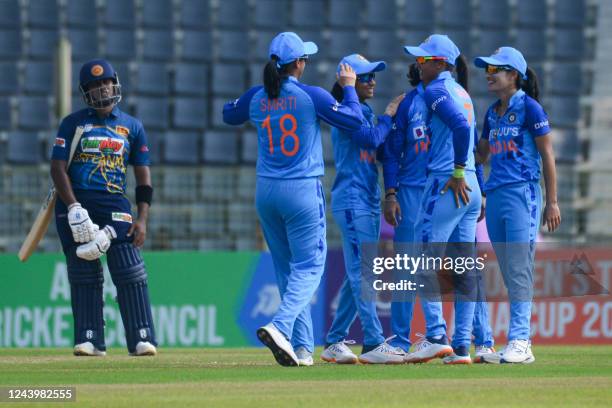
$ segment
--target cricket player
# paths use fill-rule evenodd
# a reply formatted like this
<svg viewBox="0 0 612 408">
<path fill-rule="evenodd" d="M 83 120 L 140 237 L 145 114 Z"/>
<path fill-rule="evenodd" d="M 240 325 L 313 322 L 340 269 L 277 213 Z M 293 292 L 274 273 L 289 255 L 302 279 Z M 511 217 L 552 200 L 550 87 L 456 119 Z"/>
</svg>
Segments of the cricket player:
<svg viewBox="0 0 612 408">
<path fill-rule="evenodd" d="M 327 247 L 326 240 L 325 196 L 319 178 L 323 175 L 324 167 L 319 122 L 323 120 L 333 126 L 346 131 L 358 131 L 362 125 L 361 108 L 355 89 L 355 73 L 350 66 L 344 64 L 337 77 L 344 94 L 342 103 L 337 102 L 328 92 L 320 88 L 299 83 L 309 57 L 319 50 L 314 42 L 305 42 L 294 32 L 282 32 L 273 39 L 269 48 L 269 60 L 264 69 L 262 85 L 253 87 L 238 99 L 225 105 L 223 111 L 224 122 L 233 125 L 240 125 L 249 120 L 258 131 L 258 150 L 256 192 L 255 202 L 264 235 L 273 259 L 277 281 L 282 301 L 271 323 L 257 330 L 258 338 L 271 350 L 277 362 L 284 366 L 313 365 L 314 338 L 309 304 L 319 284 L 325 265 Z"/>
<path fill-rule="evenodd" d="M 51 163 L 51 175 L 59 197 L 55 209 L 56 227 L 66 259 L 68 276 L 71 288 L 71 301 L 74 320 L 74 354 L 78 356 L 105 356 L 103 305 L 103 271 L 100 259 L 106 252 L 109 271 L 117 290 L 117 298 L 124 327 L 129 354 L 135 356 L 156 355 L 156 343 L 147 283 L 147 273 L 139 249 L 143 245 L 146 235 L 146 224 L 153 193 L 151 185 L 147 139 L 141 122 L 121 111 L 117 106 L 121 99 L 121 87 L 117 73 L 107 60 L 97 59 L 85 63 L 80 70 L 79 89 L 88 107 L 71 114 L 62 120 L 53 147 Z M 138 218 L 132 219 L 130 201 L 125 197 L 127 164 L 134 166 Z M 66 168 L 73 137 L 77 131 L 83 131 L 70 167 Z"/>
<path fill-rule="evenodd" d="M 417 63 L 409 65 L 408 80 L 413 88 L 401 103 L 394 121 L 393 130 L 384 145 L 384 155 L 383 168 L 385 187 L 384 214 L 387 222 L 395 227 L 394 243 L 397 251 L 412 251 L 417 212 L 412 210 L 420 205 L 426 180 L 426 175 L 428 152 L 431 143 L 427 125 L 430 115 L 423 97 L 424 91 Z M 391 305 L 391 327 L 393 338 L 389 343 L 400 351 L 408 352 L 411 346 L 410 333 L 413 309 L 414 296 L 396 296 Z M 476 306 L 473 331 L 476 353 L 475 362 L 480 362 L 480 355 L 494 352 L 492 332 L 490 326 L 486 302 L 478 302 Z M 476 174 L 479 187 L 484 187 L 482 164 L 476 164 Z M 478 289 L 484 293 L 483 279 L 479 276 Z M 484 218 L 484 207 L 481 211 L 478 221 Z M 467 91 L 467 83 L 459 83 Z"/>
<path fill-rule="evenodd" d="M 339 302 L 336 314 L 326 339 L 327 346 L 320 357 L 325 361 L 346 364 L 354 364 L 358 361 L 368 364 L 403 364 L 403 353 L 397 353 L 385 340 L 376 309 L 376 302 L 371 299 L 365 299 L 362 293 L 362 265 L 372 263 L 366 261 L 362 245 L 377 247 L 380 233 L 380 189 L 378 183 L 378 172 L 376 162 L 377 151 L 391 130 L 393 117 L 404 95 L 399 96 L 389 103 L 383 115 L 379 116 L 376 125 L 374 113 L 366 101 L 374 96 L 376 73 L 384 70 L 387 64 L 383 61 L 370 62 L 360 54 L 352 54 L 343 58 L 338 65 L 338 72 L 344 63 L 350 65 L 358 76 L 355 86 L 361 107 L 363 127 L 357 132 L 351 132 L 333 127 L 332 132 L 334 156 L 337 173 L 332 189 L 332 214 L 341 231 L 343 240 L 343 251 L 346 274 L 340 292 Z M 352 324 L 358 315 L 364 335 L 362 354 L 358 358 L 347 346 L 346 337 Z M 336 83 L 331 93 L 340 102 L 343 98 L 342 88 Z"/>
<path fill-rule="evenodd" d="M 488 232 L 497 257 L 510 300 L 510 319 L 507 346 L 498 352 L 483 356 L 484 362 L 501 363 L 531 363 L 535 361 L 530 342 L 530 325 L 533 291 L 533 275 L 536 238 L 540 223 L 542 196 L 540 184 L 540 168 L 543 163 L 546 198 L 543 221 L 551 232 L 558 228 L 561 218 L 557 200 L 555 161 L 548 118 L 538 99 L 538 83 L 536 75 L 519 51 L 511 47 L 500 47 L 489 57 L 479 57 L 474 60 L 475 66 L 486 69 L 488 90 L 497 96 L 498 100 L 489 107 L 484 120 L 483 133 L 478 146 L 478 152 L 482 161 L 491 155 L 491 171 L 485 187 L 488 203 L 486 218 Z"/>
<path fill-rule="evenodd" d="M 474 249 L 476 222 L 481 210 L 481 195 L 475 173 L 474 149 L 476 136 L 473 105 L 469 94 L 452 76 L 451 71 L 456 70 L 461 82 L 466 83 L 467 66 L 457 47 L 447 35 L 433 34 L 418 46 L 405 46 L 406 53 L 417 57 L 424 91 L 423 97 L 430 116 L 428 125 L 431 141 L 427 167 L 427 178 L 415 226 L 415 240 L 420 241 L 427 256 L 440 257 L 446 256 L 448 250 L 458 245 L 446 246 L 447 242 L 455 243 L 464 248 Z M 442 306 L 437 288 L 437 270 L 424 269 L 416 273 L 425 287 L 420 292 L 428 333 L 416 346 L 416 350 L 405 357 L 407 362 L 424 362 L 437 357 L 445 356 L 444 364 L 468 364 L 472 362 L 469 352 L 474 314 L 476 281 L 472 270 L 462 274 L 454 273 L 455 293 L 455 331 L 450 348 L 446 334 L 446 323 L 442 314 Z"/>
</svg>

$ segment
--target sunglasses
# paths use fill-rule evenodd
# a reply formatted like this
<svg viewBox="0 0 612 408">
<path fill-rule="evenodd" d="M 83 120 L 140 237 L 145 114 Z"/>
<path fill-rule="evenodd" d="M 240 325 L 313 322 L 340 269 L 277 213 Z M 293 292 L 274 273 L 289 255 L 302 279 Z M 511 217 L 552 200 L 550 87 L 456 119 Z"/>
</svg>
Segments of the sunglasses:
<svg viewBox="0 0 612 408">
<path fill-rule="evenodd" d="M 447 59 L 446 57 L 428 56 L 420 56 L 415 58 L 418 64 L 423 64 L 428 61 L 446 61 Z"/>
<path fill-rule="evenodd" d="M 366 73 L 368 74 L 357 75 L 357 80 L 361 83 L 368 83 L 375 79 L 375 73 Z"/>
<path fill-rule="evenodd" d="M 511 71 L 515 69 L 509 66 L 503 66 L 487 65 L 486 69 L 486 73 L 491 75 L 496 74 L 503 71 Z"/>
</svg>

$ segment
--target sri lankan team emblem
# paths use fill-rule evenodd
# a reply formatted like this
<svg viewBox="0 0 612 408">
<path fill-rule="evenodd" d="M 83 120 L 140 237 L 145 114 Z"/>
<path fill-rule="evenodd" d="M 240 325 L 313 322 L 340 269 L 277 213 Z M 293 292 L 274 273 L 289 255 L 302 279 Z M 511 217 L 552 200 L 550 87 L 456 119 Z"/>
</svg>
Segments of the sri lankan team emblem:
<svg viewBox="0 0 612 408">
<path fill-rule="evenodd" d="M 129 129 L 125 127 L 117 125 L 115 128 L 115 132 L 120 135 L 127 137 L 129 134 Z"/>
</svg>

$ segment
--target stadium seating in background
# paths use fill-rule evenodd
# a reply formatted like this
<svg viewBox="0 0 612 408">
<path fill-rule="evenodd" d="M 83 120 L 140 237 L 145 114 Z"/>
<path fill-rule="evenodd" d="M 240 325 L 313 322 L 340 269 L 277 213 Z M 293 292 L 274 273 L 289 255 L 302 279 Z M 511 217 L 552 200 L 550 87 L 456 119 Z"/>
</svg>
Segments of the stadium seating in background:
<svg viewBox="0 0 612 408">
<path fill-rule="evenodd" d="M 197 30 L 208 30 L 210 27 L 211 16 L 210 5 L 208 1 L 194 0 L 181 0 L 179 7 L 179 21 L 178 23 L 181 28 Z"/>
<path fill-rule="evenodd" d="M 397 27 L 399 18 L 396 7 L 396 0 L 365 0 L 365 6 L 362 15 L 362 26 L 376 27 L 382 29 L 393 29 Z"/>
<path fill-rule="evenodd" d="M 472 13 L 471 0 L 442 0 L 441 6 L 438 10 L 437 23 L 444 27 L 462 29 L 466 29 L 466 27 L 470 27 L 472 23 Z"/>
<path fill-rule="evenodd" d="M 174 42 L 173 31 L 169 30 L 147 29 L 142 32 L 141 47 L 139 54 L 144 60 L 161 61 L 171 60 L 174 56 Z"/>
<path fill-rule="evenodd" d="M 143 28 L 151 28 L 170 29 L 173 24 L 173 7 L 172 0 L 149 0 L 142 2 L 142 10 L 141 14 L 142 18 L 141 22 Z"/>
<path fill-rule="evenodd" d="M 75 29 L 77 28 L 68 30 L 68 38 L 71 43 L 72 49 L 72 60 L 87 61 L 99 57 L 100 54 L 98 49 L 100 42 L 98 39 L 97 34 L 95 29 Z"/>
<path fill-rule="evenodd" d="M 200 141 L 200 134 L 196 132 L 185 132 L 171 131 L 166 133 L 166 136 L 164 140 L 163 163 L 174 165 L 195 165 L 199 163 Z"/>
<path fill-rule="evenodd" d="M 42 59 L 50 61 L 53 59 L 53 54 L 56 50 L 58 39 L 59 39 L 58 32 L 54 30 L 37 30 L 29 30 L 29 38 L 27 55 L 33 59 Z"/>
<path fill-rule="evenodd" d="M 325 1 L 321 0 L 293 0 L 292 5 L 291 24 L 300 32 L 305 28 L 315 29 L 324 27 L 327 20 L 327 16 L 325 4 Z"/>
<path fill-rule="evenodd" d="M 96 0 L 67 0 L 65 8 L 66 22 L 69 27 L 73 27 L 92 30 L 92 28 L 97 26 L 98 21 L 98 16 L 96 12 Z"/>
<path fill-rule="evenodd" d="M 220 28 L 231 28 L 241 30 L 248 25 L 249 17 L 249 9 L 247 0 L 224 0 L 219 3 L 219 7 L 217 11 L 216 26 Z"/>
<path fill-rule="evenodd" d="M 174 68 L 173 84 L 173 90 L 177 95 L 194 96 L 205 98 L 209 92 L 209 70 L 207 65 L 187 63 L 177 63 Z"/>
<path fill-rule="evenodd" d="M 164 96 L 168 95 L 170 87 L 170 79 L 168 70 L 166 65 L 162 63 L 152 62 L 141 62 L 136 64 L 136 68 L 133 86 L 134 84 L 133 91 L 139 94 L 147 95 Z"/>
<path fill-rule="evenodd" d="M 59 26 L 59 6 L 57 1 L 43 0 L 28 0 L 26 3 L 26 8 L 27 22 L 28 26 L 38 28 L 57 29 Z"/>
<path fill-rule="evenodd" d="M 180 59 L 184 61 L 191 61 L 204 62 L 212 60 L 212 38 L 210 32 L 204 31 L 195 31 L 187 30 L 180 33 L 179 40 L 179 51 L 177 52 Z"/>
<path fill-rule="evenodd" d="M 478 22 L 481 27 L 485 27 L 494 30 L 499 30 L 508 29 L 512 21 L 510 7 L 508 0 L 487 1 L 480 1 L 478 5 Z M 505 42 L 498 44 L 506 44 Z"/>
<path fill-rule="evenodd" d="M 43 95 L 52 94 L 54 87 L 54 65 L 50 62 L 31 61 L 25 64 L 24 75 L 24 80 L 22 89 L 28 94 L 39 95 Z"/>
<path fill-rule="evenodd" d="M 5 29 L 3 25 L 2 28 L 0 31 L 0 58 L 5 59 L 15 59 L 20 57 L 22 53 L 22 34 L 21 30 L 14 28 Z"/>
<path fill-rule="evenodd" d="M 204 130 L 208 124 L 208 105 L 206 99 L 195 97 L 175 97 L 174 100 L 173 119 L 172 124 L 174 128 L 181 129 L 189 129 Z"/>
<path fill-rule="evenodd" d="M 571 27 L 580 28 L 584 25 L 586 13 L 586 4 L 585 0 L 555 0 L 554 5 L 554 24 L 558 27 Z"/>
<path fill-rule="evenodd" d="M 288 11 L 287 7 L 290 3 L 285 1 L 269 0 L 259 0 L 254 3 L 253 22 L 253 27 L 262 28 L 269 30 L 275 30 L 279 27 L 285 27 L 288 22 Z M 258 32 L 258 38 L 261 33 Z"/>
<path fill-rule="evenodd" d="M 158 129 L 163 130 L 169 128 L 169 100 L 165 97 L 144 97 L 141 96 L 132 98 L 135 100 L 133 103 L 135 115 L 138 118 L 144 123 L 147 128 L 152 129 Z"/>
<path fill-rule="evenodd" d="M 236 130 L 228 131 L 211 131 L 213 130 L 204 133 L 204 138 L 202 146 L 202 157 L 204 162 L 210 164 L 231 165 L 239 163 L 239 136 Z"/>
<path fill-rule="evenodd" d="M 136 40 L 134 31 L 123 28 L 109 28 L 105 30 L 103 37 L 104 54 L 115 63 L 115 61 L 125 61 L 133 58 L 136 54 Z"/>
<path fill-rule="evenodd" d="M 24 95 L 18 97 L 17 103 L 18 105 L 18 119 L 17 124 L 19 128 L 31 130 L 36 130 L 49 129 L 52 123 L 50 102 L 47 97 L 37 96 L 22 96 Z"/>
<path fill-rule="evenodd" d="M 355 22 L 360 20 L 361 8 L 356 5 L 354 0 L 330 0 L 328 21 L 331 28 L 353 29 L 355 26 Z"/>
<path fill-rule="evenodd" d="M 241 153 L 240 158 L 242 163 L 246 164 L 250 164 L 254 165 L 256 163 L 258 155 L 258 136 L 256 131 L 252 130 L 242 131 L 241 138 Z"/>
<path fill-rule="evenodd" d="M 19 0 L 5 0 L 0 3 L 0 26 L 4 29 L 8 28 L 21 29 L 21 12 L 19 2 Z"/>
<path fill-rule="evenodd" d="M 39 141 L 37 132 L 12 131 L 8 133 L 7 148 L 7 162 L 14 164 L 39 164 L 42 160 L 42 156 L 41 145 Z"/>
<path fill-rule="evenodd" d="M 134 0 L 104 0 L 103 25 L 110 27 L 116 27 L 129 29 L 133 29 L 135 26 L 135 9 Z"/>
<path fill-rule="evenodd" d="M 0 95 L 14 94 L 18 93 L 19 89 L 19 65 L 14 61 L 4 61 L 0 63 Z M 5 98 L 0 98 L 0 100 L 5 100 Z"/>
</svg>

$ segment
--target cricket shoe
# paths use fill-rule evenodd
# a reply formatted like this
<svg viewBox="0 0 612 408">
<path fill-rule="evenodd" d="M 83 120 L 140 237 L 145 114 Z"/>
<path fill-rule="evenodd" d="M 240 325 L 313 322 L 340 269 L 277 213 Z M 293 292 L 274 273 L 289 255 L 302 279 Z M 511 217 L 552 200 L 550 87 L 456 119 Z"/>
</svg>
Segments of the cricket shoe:
<svg viewBox="0 0 612 408">
<path fill-rule="evenodd" d="M 321 357 L 322 360 L 327 362 L 341 364 L 356 364 L 358 360 L 357 356 L 355 355 L 347 345 L 350 344 L 355 344 L 355 340 L 343 340 L 343 341 L 331 344 L 322 352 Z"/>
<path fill-rule="evenodd" d="M 404 361 L 408 363 L 425 363 L 435 358 L 443 358 L 453 353 L 453 348 L 448 344 L 448 340 L 445 335 L 440 339 L 430 339 L 420 333 L 416 335 L 421 338 L 415 345 L 415 351 L 406 355 Z"/>
<path fill-rule="evenodd" d="M 295 350 L 295 353 L 298 360 L 299 366 L 312 366 L 314 363 L 312 355 L 305 347 L 300 347 Z"/>
<path fill-rule="evenodd" d="M 363 364 L 403 364 L 404 360 L 405 352 L 397 352 L 396 347 L 390 345 L 386 342 L 391 339 L 389 338 L 382 343 L 374 349 L 368 352 L 364 353 L 359 356 L 359 361 Z"/>
<path fill-rule="evenodd" d="M 130 356 L 155 356 L 157 353 L 156 347 L 152 344 L 149 342 L 143 342 L 141 341 L 136 344 L 135 352 L 129 353 Z"/>
<path fill-rule="evenodd" d="M 105 356 L 107 352 L 99 350 L 90 342 L 84 342 L 74 346 L 73 353 L 76 356 Z"/>
<path fill-rule="evenodd" d="M 472 364 L 472 360 L 469 353 L 469 346 L 461 346 L 459 347 L 453 348 L 453 353 L 447 356 L 442 359 L 443 364 L 447 365 Z"/>
<path fill-rule="evenodd" d="M 496 353 L 495 349 L 492 347 L 490 347 L 483 345 L 479 346 L 475 346 L 475 356 L 473 360 L 473 363 L 484 363 L 484 361 L 482 358 L 484 355 Z"/>
<path fill-rule="evenodd" d="M 257 330 L 257 336 L 261 342 L 271 350 L 276 361 L 282 366 L 299 366 L 299 360 L 295 353 L 291 344 L 279 330 L 271 322 L 265 326 L 261 327 Z"/>
<path fill-rule="evenodd" d="M 484 363 L 497 364 L 515 363 L 516 364 L 529 364 L 534 362 L 535 358 L 531 350 L 531 343 L 526 340 L 511 340 L 506 347 L 497 352 L 481 356 Z M 529 343 L 525 351 L 525 342 Z M 514 343 L 519 342 L 518 345 Z"/>
</svg>

